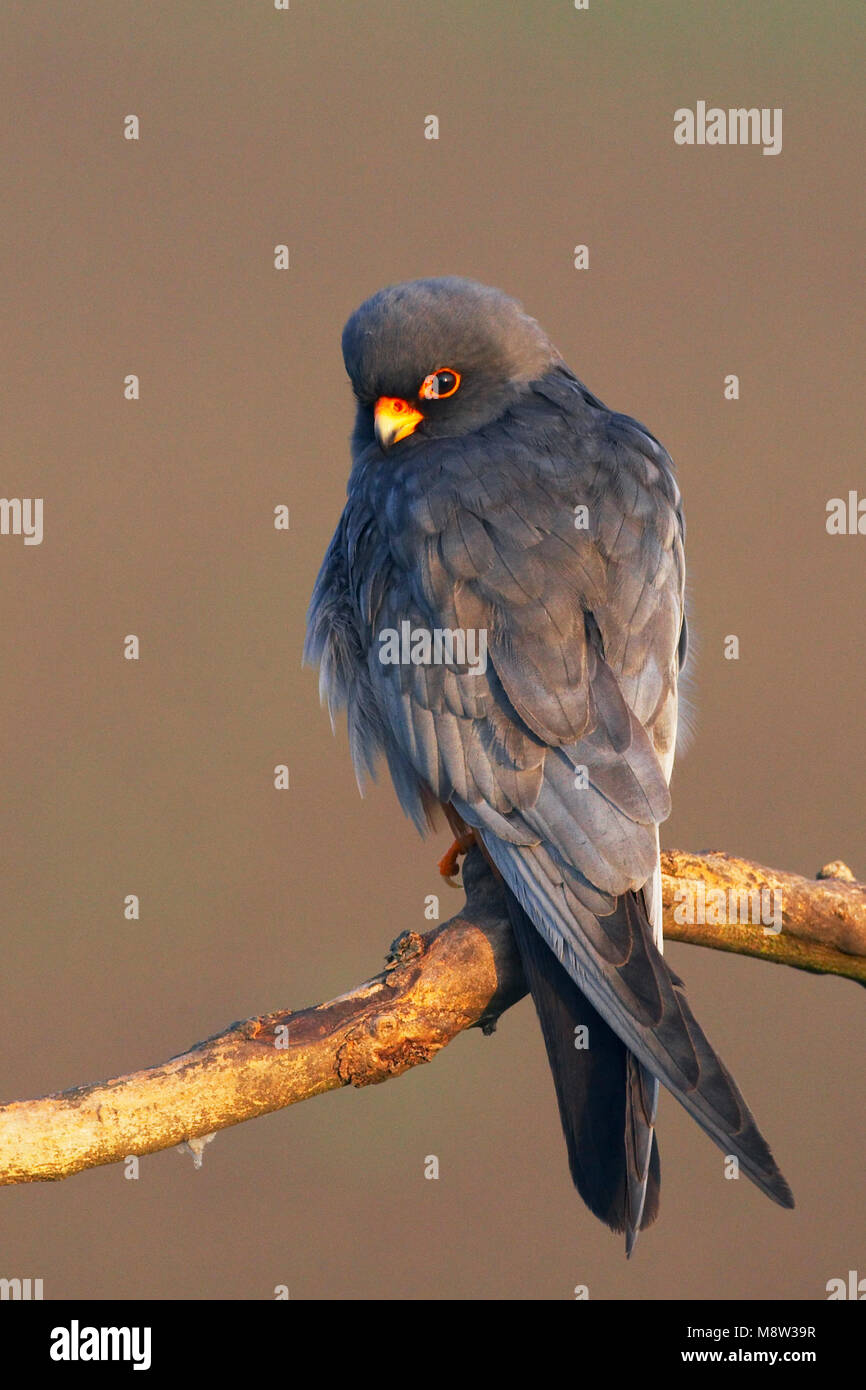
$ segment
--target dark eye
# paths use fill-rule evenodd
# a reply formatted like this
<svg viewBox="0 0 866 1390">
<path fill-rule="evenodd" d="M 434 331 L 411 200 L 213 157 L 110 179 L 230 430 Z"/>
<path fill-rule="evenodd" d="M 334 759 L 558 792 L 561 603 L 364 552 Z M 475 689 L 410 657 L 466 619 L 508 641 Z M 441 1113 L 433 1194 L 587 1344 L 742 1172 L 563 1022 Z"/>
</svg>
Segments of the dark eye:
<svg viewBox="0 0 866 1390">
<path fill-rule="evenodd" d="M 441 368 L 430 374 L 425 378 L 420 389 L 419 396 L 426 400 L 441 399 L 453 395 L 458 389 L 461 379 L 460 374 L 451 368 Z"/>
</svg>

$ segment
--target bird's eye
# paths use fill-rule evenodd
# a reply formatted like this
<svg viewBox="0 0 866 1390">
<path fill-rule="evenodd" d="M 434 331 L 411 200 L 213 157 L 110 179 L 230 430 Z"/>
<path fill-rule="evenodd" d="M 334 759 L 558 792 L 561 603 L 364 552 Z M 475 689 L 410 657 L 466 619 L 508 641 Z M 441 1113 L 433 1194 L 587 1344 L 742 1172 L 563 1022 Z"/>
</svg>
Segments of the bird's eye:
<svg viewBox="0 0 866 1390">
<path fill-rule="evenodd" d="M 460 374 L 451 368 L 442 368 L 428 375 L 423 381 L 419 394 L 422 399 L 430 400 L 447 398 L 457 391 L 461 381 Z"/>
</svg>

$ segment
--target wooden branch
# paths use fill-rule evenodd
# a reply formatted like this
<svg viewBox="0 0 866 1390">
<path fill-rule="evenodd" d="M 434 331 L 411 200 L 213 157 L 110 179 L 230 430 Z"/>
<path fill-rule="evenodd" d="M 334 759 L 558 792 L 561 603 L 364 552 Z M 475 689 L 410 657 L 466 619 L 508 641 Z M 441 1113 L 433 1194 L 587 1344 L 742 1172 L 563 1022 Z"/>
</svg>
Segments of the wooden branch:
<svg viewBox="0 0 866 1390">
<path fill-rule="evenodd" d="M 61 1179 L 81 1170 L 189 1143 L 199 1163 L 204 1140 L 215 1131 L 346 1085 L 362 1086 L 382 1082 L 432 1058 L 459 1033 L 474 1026 L 492 1032 L 498 1016 L 527 992 L 501 892 L 477 849 L 464 862 L 465 907 L 460 914 L 422 936 L 409 931 L 396 940 L 384 971 L 349 993 L 314 1008 L 270 1014 L 238 1023 L 160 1066 L 36 1100 L 10 1103 L 0 1108 L 0 1184 Z M 720 854 L 692 855 L 674 851 L 662 857 L 666 939 L 694 942 L 819 972 L 839 974 L 866 984 L 866 889 L 840 864 L 829 866 L 822 881 L 814 882 Z M 682 924 L 674 921 L 675 895 L 702 884 L 705 898 L 711 890 L 782 890 L 783 931 L 766 935 L 763 925 Z"/>
<path fill-rule="evenodd" d="M 696 855 L 680 851 L 662 853 L 662 866 L 665 938 L 752 956 L 817 973 L 835 974 L 866 984 L 866 885 L 855 882 L 851 870 L 838 860 L 819 869 L 816 882 L 792 873 L 770 869 L 720 852 Z M 766 921 L 774 925 L 770 912 L 761 917 L 752 910 L 749 922 L 736 921 L 744 914 L 730 912 L 732 892 L 739 901 L 740 895 L 767 894 L 766 905 L 777 904 L 781 907 L 781 931 L 766 928 Z M 703 888 L 704 921 L 684 922 L 676 920 L 688 904 L 688 888 L 696 894 Z M 720 907 L 723 896 L 728 909 L 719 923 L 711 920 L 710 902 Z"/>
<path fill-rule="evenodd" d="M 59 1179 L 88 1168 L 168 1148 L 348 1084 L 362 1086 L 383 1081 L 431 1058 L 460 1032 L 477 1024 L 491 1031 L 499 1014 L 527 992 L 501 893 L 477 850 L 463 866 L 467 902 L 462 914 L 422 936 L 407 932 L 395 942 L 385 971 L 345 995 L 314 1008 L 274 1013 L 237 1023 L 160 1066 L 33 1101 L 17 1102 L 0 1108 L 0 1184 Z"/>
</svg>

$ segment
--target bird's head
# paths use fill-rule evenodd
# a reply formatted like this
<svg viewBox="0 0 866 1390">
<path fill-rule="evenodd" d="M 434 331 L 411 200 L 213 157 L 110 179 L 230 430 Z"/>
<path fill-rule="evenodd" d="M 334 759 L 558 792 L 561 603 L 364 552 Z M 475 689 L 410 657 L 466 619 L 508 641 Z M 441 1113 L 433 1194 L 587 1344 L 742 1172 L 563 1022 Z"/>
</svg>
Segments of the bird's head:
<svg viewBox="0 0 866 1390">
<path fill-rule="evenodd" d="M 465 434 L 498 418 L 527 387 L 561 359 L 541 328 L 516 301 L 497 290 L 466 279 L 446 277 L 412 281 L 383 289 L 364 302 L 347 321 L 342 338 L 344 361 L 360 408 L 355 440 L 366 444 L 375 438 L 385 451 L 416 434 L 432 438 Z"/>
</svg>

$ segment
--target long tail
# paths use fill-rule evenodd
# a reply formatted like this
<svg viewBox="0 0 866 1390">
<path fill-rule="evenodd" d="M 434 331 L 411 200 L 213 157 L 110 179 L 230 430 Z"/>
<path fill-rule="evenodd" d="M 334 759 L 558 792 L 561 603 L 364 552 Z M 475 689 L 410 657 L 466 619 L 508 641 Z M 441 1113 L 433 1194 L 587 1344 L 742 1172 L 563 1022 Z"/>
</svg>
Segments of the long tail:
<svg viewBox="0 0 866 1390">
<path fill-rule="evenodd" d="M 579 899 L 585 885 L 541 846 L 514 846 L 484 834 L 484 845 L 515 901 L 509 908 L 530 978 L 554 1074 L 575 1182 L 588 1205 L 603 1219 L 625 1228 L 630 1249 L 637 1231 L 654 1217 L 659 1202 L 652 1135 L 657 1080 L 664 1084 L 724 1152 L 737 1158 L 742 1172 L 780 1206 L 793 1207 L 793 1197 L 734 1080 L 703 1033 L 686 1001 L 681 980 L 671 971 L 660 952 L 651 918 L 660 913 L 657 884 L 613 899 L 613 909 L 600 916 Z M 582 1058 L 574 1047 L 574 1026 L 587 1018 L 586 1008 L 594 1010 L 599 1057 L 591 1043 Z M 535 948 L 529 930 L 541 936 L 574 988 L 570 988 Z M 606 1152 L 617 1174 L 614 1197 L 599 1172 Z M 621 1042 L 625 1056 L 614 1084 L 616 1050 L 608 1031 Z M 614 1127 L 624 1139 L 625 1157 L 614 1158 Z M 605 1132 L 605 1106 L 617 1119 Z M 597 1073 L 608 1079 L 599 1082 L 598 1101 L 591 1078 Z M 606 1133 L 604 1150 L 593 1136 Z"/>
<path fill-rule="evenodd" d="M 542 1031 L 553 1077 L 572 1178 L 580 1195 L 590 1210 L 613 1230 L 626 1233 L 626 1250 L 630 1254 L 638 1234 L 655 1220 L 659 1207 L 660 1169 L 658 1146 L 653 1132 L 658 1085 L 592 1006 L 536 929 L 511 892 L 507 896 L 510 919 Z"/>
</svg>

